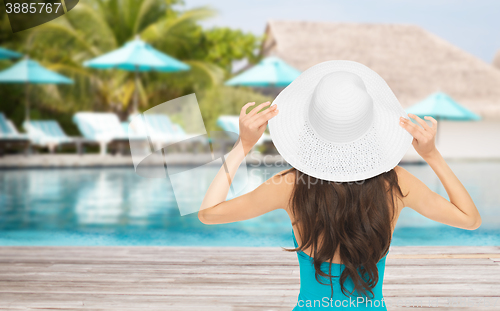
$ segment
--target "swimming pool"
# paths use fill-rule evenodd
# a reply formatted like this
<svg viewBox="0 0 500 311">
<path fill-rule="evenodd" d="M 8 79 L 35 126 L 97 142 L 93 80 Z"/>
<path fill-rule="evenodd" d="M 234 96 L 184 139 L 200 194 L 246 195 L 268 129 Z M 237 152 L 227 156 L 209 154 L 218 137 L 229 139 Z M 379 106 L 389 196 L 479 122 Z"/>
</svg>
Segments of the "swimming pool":
<svg viewBox="0 0 500 311">
<path fill-rule="evenodd" d="M 154 245 L 177 246 L 273 246 L 292 247 L 291 226 L 286 212 L 280 210 L 243 222 L 220 225 L 205 225 L 199 222 L 196 213 L 180 216 L 169 179 L 151 179 L 140 177 L 130 168 L 83 168 L 79 169 L 36 169 L 0 171 L 0 245 Z M 468 189 L 481 213 L 483 221 L 482 227 L 474 231 L 462 230 L 437 223 L 427 219 L 407 207 L 402 211 L 391 245 L 500 245 L 500 197 L 498 190 L 500 183 L 500 162 L 450 162 L 450 166 Z M 402 165 L 408 170 L 426 183 L 432 189 L 447 197 L 445 192 L 430 168 L 426 165 Z M 263 171 L 274 173 L 280 171 L 284 167 L 248 167 L 249 177 L 248 191 L 269 177 L 264 175 Z M 211 174 L 207 169 L 205 175 Z M 187 185 L 193 181 L 186 180 Z"/>
</svg>

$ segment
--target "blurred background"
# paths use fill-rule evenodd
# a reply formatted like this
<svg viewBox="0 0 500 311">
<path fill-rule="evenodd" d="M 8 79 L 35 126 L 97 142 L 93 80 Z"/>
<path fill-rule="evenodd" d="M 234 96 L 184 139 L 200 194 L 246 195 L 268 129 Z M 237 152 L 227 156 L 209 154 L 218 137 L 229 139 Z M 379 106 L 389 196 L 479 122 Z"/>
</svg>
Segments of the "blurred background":
<svg viewBox="0 0 500 311">
<path fill-rule="evenodd" d="M 500 184 L 500 23 L 497 16 L 500 4 L 494 1 L 356 1 L 263 1 L 149 0 L 85 0 L 62 16 L 43 25 L 13 33 L 4 9 L 0 9 L 0 245 L 127 245 L 292 246 L 291 226 L 285 211 L 276 211 L 248 221 L 225 225 L 207 226 L 200 223 L 196 213 L 182 216 L 178 207 L 179 200 L 197 206 L 218 167 L 204 165 L 211 141 L 196 136 L 181 110 L 149 115 L 144 124 L 151 136 L 150 147 L 171 145 L 166 154 L 168 165 L 196 173 L 182 181 L 189 192 L 176 198 L 170 178 L 146 178 L 135 173 L 129 142 L 139 130 L 130 124 L 134 117 L 160 104 L 185 95 L 195 94 L 206 131 L 238 132 L 238 112 L 245 103 L 271 100 L 303 71 L 320 62 L 337 59 L 353 60 L 368 65 L 385 79 L 407 112 L 435 117 L 440 123 L 437 140 L 438 148 L 472 195 L 483 218 L 483 225 L 476 231 L 462 230 L 435 223 L 408 209 L 404 210 L 395 231 L 393 245 L 500 245 L 500 197 L 496 192 Z M 287 168 L 275 150 L 267 132 L 247 158 L 248 180 L 244 191 L 250 191 L 275 173 Z M 434 173 L 411 148 L 400 164 L 426 183 L 431 189 L 446 197 L 446 193 Z M 152 161 L 150 170 L 164 170 L 164 164 Z"/>
</svg>

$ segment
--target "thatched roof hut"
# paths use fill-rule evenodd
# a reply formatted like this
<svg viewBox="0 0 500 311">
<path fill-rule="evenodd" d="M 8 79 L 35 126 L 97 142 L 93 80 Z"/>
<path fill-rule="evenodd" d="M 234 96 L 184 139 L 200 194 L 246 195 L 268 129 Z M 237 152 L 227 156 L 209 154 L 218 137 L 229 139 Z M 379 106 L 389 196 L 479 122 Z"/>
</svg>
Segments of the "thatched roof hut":
<svg viewBox="0 0 500 311">
<path fill-rule="evenodd" d="M 492 63 L 494 67 L 498 68 L 499 70 L 500 68 L 500 49 L 496 54 L 494 58 Z"/>
<path fill-rule="evenodd" d="M 266 29 L 266 38 L 262 46 L 264 55 L 277 55 L 299 70 L 304 70 L 320 62 L 336 59 L 353 60 L 364 64 L 376 71 L 385 79 L 404 107 L 410 106 L 436 91 L 446 92 L 460 103 L 482 116 L 500 118 L 500 71 L 491 65 L 418 26 L 405 24 L 373 24 L 294 21 L 273 21 L 268 22 Z"/>
</svg>

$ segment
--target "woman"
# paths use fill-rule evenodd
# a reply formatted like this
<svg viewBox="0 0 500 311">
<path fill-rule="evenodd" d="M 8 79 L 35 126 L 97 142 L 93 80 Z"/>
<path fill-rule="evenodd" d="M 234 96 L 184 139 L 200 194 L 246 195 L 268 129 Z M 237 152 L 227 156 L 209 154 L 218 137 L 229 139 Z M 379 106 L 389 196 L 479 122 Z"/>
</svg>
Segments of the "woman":
<svg viewBox="0 0 500 311">
<path fill-rule="evenodd" d="M 437 121 L 431 117 L 424 117 L 433 125 L 414 115 L 408 115 L 417 122 L 410 121 L 390 88 L 378 74 L 364 65 L 350 61 L 328 61 L 309 68 L 277 96 L 272 106 L 264 110 L 270 103 L 264 103 L 247 112 L 255 103 L 244 104 L 240 116 L 240 138 L 210 186 L 198 214 L 200 221 L 206 224 L 220 224 L 246 220 L 277 209 L 284 209 L 289 215 L 292 225 L 292 235 L 300 266 L 301 287 L 295 310 L 322 310 L 329 308 L 386 310 L 382 291 L 385 263 L 394 229 L 402 208 L 409 207 L 428 218 L 454 227 L 473 230 L 480 226 L 481 218 L 473 200 L 435 147 Z M 239 165 L 264 132 L 268 122 L 273 142 L 281 155 L 293 168 L 277 174 L 251 192 L 226 201 L 230 184 Z M 397 165 L 411 144 L 438 176 L 449 196 L 449 201 L 431 190 L 422 182 L 403 168 Z"/>
</svg>

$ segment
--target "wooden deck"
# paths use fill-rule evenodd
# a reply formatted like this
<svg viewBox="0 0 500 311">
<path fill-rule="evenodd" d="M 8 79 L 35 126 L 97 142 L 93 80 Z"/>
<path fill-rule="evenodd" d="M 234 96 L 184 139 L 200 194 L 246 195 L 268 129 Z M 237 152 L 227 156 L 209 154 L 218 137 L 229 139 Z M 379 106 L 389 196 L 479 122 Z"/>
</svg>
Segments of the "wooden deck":
<svg viewBox="0 0 500 311">
<path fill-rule="evenodd" d="M 299 272 L 296 254 L 285 252 L 278 248 L 141 247 L 0 247 L 0 310 L 54 309 L 59 310 L 218 310 L 248 311 L 253 310 L 291 310 L 296 303 L 299 286 Z M 431 310 L 500 310 L 500 247 L 392 247 L 386 262 L 386 276 L 384 282 L 384 294 L 389 310 L 405 310 L 428 309 L 429 299 L 436 306 Z M 449 302 L 458 303 L 462 297 L 462 305 L 448 306 Z M 404 304 L 403 299 L 408 299 L 408 307 L 397 307 Z"/>
</svg>

